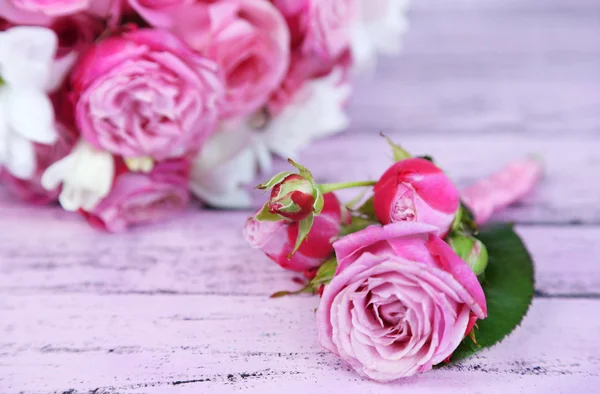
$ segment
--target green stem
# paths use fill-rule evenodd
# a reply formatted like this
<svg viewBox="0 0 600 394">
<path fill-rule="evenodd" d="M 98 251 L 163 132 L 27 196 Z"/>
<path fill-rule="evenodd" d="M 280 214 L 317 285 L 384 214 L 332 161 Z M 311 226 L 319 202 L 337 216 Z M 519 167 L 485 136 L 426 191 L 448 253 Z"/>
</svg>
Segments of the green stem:
<svg viewBox="0 0 600 394">
<path fill-rule="evenodd" d="M 374 186 L 378 181 L 357 181 L 355 182 L 336 183 L 332 184 L 322 184 L 318 186 L 322 193 L 324 194 L 338 190 L 347 189 L 349 188 L 360 187 Z"/>
</svg>

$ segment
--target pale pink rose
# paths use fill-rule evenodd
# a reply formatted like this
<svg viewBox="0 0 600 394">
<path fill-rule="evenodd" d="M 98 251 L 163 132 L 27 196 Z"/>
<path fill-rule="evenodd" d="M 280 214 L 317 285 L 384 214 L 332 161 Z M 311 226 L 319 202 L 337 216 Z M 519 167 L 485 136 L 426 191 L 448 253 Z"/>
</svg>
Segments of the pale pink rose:
<svg viewBox="0 0 600 394">
<path fill-rule="evenodd" d="M 344 70 L 344 79 L 339 83 L 344 84 L 353 62 L 350 50 L 351 29 L 357 18 L 358 12 L 358 3 L 354 0 L 272 0 L 273 4 L 278 8 L 285 18 L 291 33 L 291 60 L 289 70 L 280 86 L 271 96 L 268 103 L 269 113 L 275 116 L 279 114 L 291 103 L 295 101 L 296 95 L 305 85 L 308 81 L 329 75 L 334 69 Z"/>
<path fill-rule="evenodd" d="M 350 47 L 351 30 L 359 15 L 359 4 L 357 0 L 272 0 L 275 6 L 282 12 L 290 27 L 292 38 L 292 46 L 301 50 L 305 55 L 314 54 L 323 60 L 329 62 L 343 54 Z"/>
<path fill-rule="evenodd" d="M 475 275 L 466 263 L 459 258 L 445 242 L 435 235 L 436 227 L 417 223 L 400 222 L 382 227 L 373 226 L 343 238 L 334 244 L 339 265 L 333 280 L 325 287 L 317 313 L 317 322 L 320 342 L 326 348 L 339 356 L 360 374 L 378 381 L 390 381 L 427 371 L 450 356 L 463 339 L 470 326 L 470 314 L 482 319 L 487 315 L 485 295 Z"/>
<path fill-rule="evenodd" d="M 284 20 L 278 11 L 266 0 L 249 1 L 245 0 L 225 0 L 210 5 L 209 10 L 211 21 L 210 45 L 207 52 L 225 71 L 227 83 L 226 103 L 224 117 L 230 117 L 248 115 L 264 105 L 273 91 L 278 88 L 288 70 L 290 53 L 289 42 L 289 32 Z"/>
<path fill-rule="evenodd" d="M 183 212 L 189 203 L 189 194 L 187 186 L 189 171 L 189 164 L 187 160 L 181 159 L 167 161 L 157 164 L 150 174 L 126 172 L 122 173 L 116 177 L 110 194 L 105 198 L 90 212 L 83 212 L 89 222 L 93 225 L 111 232 L 122 232 L 134 226 L 161 221 Z"/>
<path fill-rule="evenodd" d="M 374 206 L 377 217 L 382 224 L 387 224 L 402 221 L 426 223 L 438 227 L 438 235 L 443 236 L 448 232 L 458 210 L 460 203 L 459 192 L 448 176 L 430 161 L 422 158 L 411 158 L 394 163 L 380 178 L 374 188 Z"/>
<path fill-rule="evenodd" d="M 482 224 L 488 221 L 493 214 L 520 200 L 532 191 L 539 182 L 543 175 L 544 170 L 541 162 L 534 158 L 527 158 L 510 163 L 507 167 L 476 183 L 463 190 L 462 194 L 462 198 L 473 214 L 475 219 L 478 224 Z"/>
<path fill-rule="evenodd" d="M 236 117 L 251 114 L 265 104 L 271 93 L 280 85 L 288 69 L 290 53 L 290 40 L 289 31 L 283 18 L 276 8 L 266 0 L 179 1 L 147 0 L 129 0 L 132 7 L 152 25 L 169 29 L 182 38 L 195 50 L 215 60 L 224 72 L 227 86 L 223 117 Z"/>
<path fill-rule="evenodd" d="M 253 247 L 259 249 L 283 268 L 301 272 L 319 267 L 333 252 L 332 242 L 339 234 L 341 229 L 342 213 L 340 203 L 333 193 L 329 193 L 324 196 L 325 204 L 322 213 L 315 218 L 313 226 L 305 241 L 298 251 L 289 260 L 288 255 L 292 252 L 298 235 L 298 222 L 284 220 L 276 222 L 259 221 L 252 217 L 248 219 L 244 228 L 244 235 L 249 244 Z"/>
<path fill-rule="evenodd" d="M 121 0 L 0 0 L 0 17 L 4 18 L 16 24 L 30 24 L 47 25 L 57 18 L 86 12 L 99 17 L 106 17 L 117 14 Z"/>
<path fill-rule="evenodd" d="M 186 15 L 190 15 L 195 18 L 207 20 L 207 11 L 205 6 L 197 7 L 198 2 L 195 0 L 126 0 L 129 7 L 136 12 L 153 27 L 168 28 L 170 29 L 177 28 L 178 23 L 178 19 L 186 18 L 187 21 Z"/>
<path fill-rule="evenodd" d="M 57 161 L 65 157 L 71 150 L 75 143 L 74 135 L 63 126 L 57 124 L 57 129 L 59 133 L 59 139 L 54 145 L 34 144 L 36 159 L 36 170 L 34 176 L 30 179 L 25 179 L 17 178 L 5 169 L 0 168 L 0 183 L 6 187 L 13 195 L 22 200 L 29 203 L 39 205 L 43 205 L 56 202 L 61 189 L 47 190 L 41 185 L 41 177 L 48 167 Z"/>
<path fill-rule="evenodd" d="M 194 53 L 179 39 L 168 31 L 147 29 L 127 32 L 100 42 L 86 53 L 72 74 L 71 82 L 76 104 L 76 123 L 83 137 L 95 147 L 128 158 L 148 156 L 158 160 L 179 156 L 199 150 L 203 143 L 216 129 L 217 120 L 220 114 L 223 85 L 217 66 L 213 61 Z"/>
</svg>

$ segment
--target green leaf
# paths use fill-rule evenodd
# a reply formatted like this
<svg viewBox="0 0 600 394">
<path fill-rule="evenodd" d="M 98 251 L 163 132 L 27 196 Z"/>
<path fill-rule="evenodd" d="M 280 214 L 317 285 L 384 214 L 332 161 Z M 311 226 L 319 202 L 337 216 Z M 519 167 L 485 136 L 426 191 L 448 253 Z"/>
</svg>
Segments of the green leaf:
<svg viewBox="0 0 600 394">
<path fill-rule="evenodd" d="M 384 137 L 390 146 L 392 148 L 394 161 L 398 162 L 412 157 L 412 155 L 405 150 L 400 146 L 396 144 L 388 137 L 385 134 L 381 133 L 379 134 Z"/>
<path fill-rule="evenodd" d="M 488 250 L 489 262 L 482 285 L 486 296 L 488 313 L 488 318 L 477 321 L 478 329 L 474 329 L 478 346 L 469 337 L 465 338 L 453 354 L 451 361 L 457 361 L 466 358 L 483 349 L 492 346 L 501 341 L 519 325 L 529 309 L 534 293 L 534 268 L 532 258 L 519 236 L 514 231 L 511 225 L 503 224 L 486 228 L 479 233 L 478 238 L 484 243 Z"/>
<path fill-rule="evenodd" d="M 324 197 L 319 188 L 315 186 L 314 191 L 315 197 L 315 201 L 313 205 L 313 211 L 315 216 L 318 216 L 322 211 L 324 207 Z"/>
<path fill-rule="evenodd" d="M 367 200 L 362 206 L 357 209 L 357 213 L 358 212 L 366 217 L 374 220 L 377 221 L 374 204 L 374 196 L 373 196 Z"/>
<path fill-rule="evenodd" d="M 275 222 L 283 220 L 279 215 L 269 212 L 269 208 L 268 203 L 266 203 L 261 210 L 255 217 L 257 220 L 262 221 L 266 221 Z"/>
<path fill-rule="evenodd" d="M 315 277 L 310 281 L 308 286 L 312 287 L 313 291 L 317 291 L 320 286 L 324 284 L 328 284 L 332 279 L 337 269 L 337 260 L 334 256 L 323 263 L 319 268 L 317 272 Z"/>
<path fill-rule="evenodd" d="M 298 290 L 294 291 L 279 291 L 271 295 L 270 298 L 280 298 L 286 296 L 296 295 L 308 293 L 309 294 L 316 294 L 322 285 L 328 284 L 332 279 L 337 269 L 337 260 L 334 256 L 322 263 L 322 264 L 317 271 L 315 277 L 306 283 L 306 285 Z"/>
<path fill-rule="evenodd" d="M 342 226 L 342 231 L 341 229 L 340 238 L 345 236 L 362 230 L 372 225 L 380 225 L 379 221 L 369 218 L 359 217 L 353 215 L 351 224 Z"/>
<path fill-rule="evenodd" d="M 298 169 L 300 175 L 307 179 L 308 180 L 312 183 L 314 183 L 314 179 L 312 174 L 308 169 L 292 160 L 293 159 L 288 159 L 288 162 L 292 165 Z"/>
<path fill-rule="evenodd" d="M 298 235 L 294 249 L 287 258 L 289 258 L 299 249 L 306 238 L 311 229 L 314 222 L 314 215 L 310 214 L 309 216 L 299 222 Z"/>
<path fill-rule="evenodd" d="M 472 213 L 468 207 L 461 201 L 458 211 L 451 226 L 452 232 L 465 235 L 477 235 L 479 231 L 478 225 L 475 221 Z"/>
<path fill-rule="evenodd" d="M 280 183 L 288 176 L 292 174 L 291 172 L 280 172 L 268 181 L 265 183 L 259 185 L 255 188 L 262 190 L 268 190 L 270 189 L 279 183 Z"/>
</svg>

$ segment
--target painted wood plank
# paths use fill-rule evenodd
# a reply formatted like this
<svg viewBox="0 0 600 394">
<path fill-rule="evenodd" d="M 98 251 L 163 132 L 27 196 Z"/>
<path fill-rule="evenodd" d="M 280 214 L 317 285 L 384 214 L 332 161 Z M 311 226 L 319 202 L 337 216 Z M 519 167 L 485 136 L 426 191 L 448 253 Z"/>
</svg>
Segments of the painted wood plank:
<svg viewBox="0 0 600 394">
<path fill-rule="evenodd" d="M 553 300 L 537 299 L 522 326 L 505 343 L 461 364 L 397 384 L 384 386 L 363 380 L 351 373 L 332 355 L 322 351 L 317 341 L 314 319 L 315 298 L 301 297 L 272 300 L 262 296 L 248 297 L 189 295 L 67 295 L 11 295 L 1 299 L 0 387 L 2 392 L 47 392 L 74 389 L 84 391 L 107 387 L 110 392 L 175 392 L 182 388 L 189 392 L 222 392 L 226 389 L 271 393 L 281 392 L 283 386 L 287 392 L 299 392 L 300 388 L 314 392 L 390 392 L 401 389 L 419 392 L 442 386 L 451 393 L 476 388 L 485 394 L 522 391 L 530 393 L 559 393 L 568 387 L 582 393 L 591 393 L 595 383 L 600 383 L 600 344 L 594 339 L 600 328 L 600 319 L 590 318 L 582 325 L 582 318 L 599 307 L 599 300 Z"/>
<path fill-rule="evenodd" d="M 600 83 L 600 45 L 596 37 L 600 36 L 600 5 L 594 0 L 558 1 L 529 0 L 525 1 L 422 1 L 413 1 L 410 15 L 411 27 L 404 40 L 403 56 L 381 61 L 374 78 L 358 83 L 351 108 L 354 131 L 374 132 L 380 129 L 401 131 L 405 133 L 487 133 L 497 131 L 512 133 L 530 132 L 548 134 L 600 133 L 600 90 L 593 88 Z"/>
<path fill-rule="evenodd" d="M 250 248 L 242 237 L 241 227 L 248 213 L 190 212 L 188 216 L 159 225 L 141 228 L 130 233 L 117 235 L 104 234 L 90 228 L 76 216 L 58 215 L 52 210 L 39 216 L 33 215 L 0 222 L 0 295 L 21 294 L 73 294 L 86 293 L 109 294 L 195 294 L 268 296 L 276 291 L 294 289 L 299 286 L 292 281 L 297 275 L 282 269 L 259 252 Z M 536 275 L 538 291 L 548 296 L 600 294 L 600 274 L 595 256 L 600 255 L 600 226 L 564 227 L 522 226 L 517 229 L 528 245 L 537 264 Z"/>
<path fill-rule="evenodd" d="M 568 135 L 541 137 L 527 134 L 515 135 L 500 133 L 480 135 L 476 138 L 468 135 L 441 136 L 411 135 L 389 132 L 390 136 L 414 154 L 431 154 L 442 168 L 446 170 L 459 187 L 463 187 L 503 167 L 511 161 L 533 154 L 541 156 L 545 162 L 547 175 L 536 191 L 519 205 L 508 209 L 498 218 L 519 223 L 554 223 L 558 224 L 575 223 L 600 224 L 600 182 L 596 181 L 600 172 L 600 139 L 592 135 L 579 135 L 574 138 Z M 300 158 L 301 162 L 312 169 L 318 181 L 329 182 L 357 179 L 377 179 L 392 162 L 388 147 L 383 139 L 376 134 L 355 134 L 349 133 L 326 140 L 320 141 L 304 151 Z M 33 216 L 47 222 L 65 218 L 58 210 L 46 211 L 46 208 L 32 207 L 16 202 L 0 191 L 0 215 L 3 221 L 22 221 L 24 217 Z M 289 169 L 289 164 L 281 162 L 275 170 Z M 255 192 L 258 205 L 263 198 L 260 192 Z M 345 193 L 346 198 L 352 194 Z"/>
<path fill-rule="evenodd" d="M 600 137 L 589 135 L 580 135 L 573 137 L 569 135 L 541 137 L 527 134 L 517 135 L 498 133 L 474 136 L 462 135 L 428 136 L 406 135 L 402 133 L 388 133 L 391 137 L 415 155 L 430 154 L 461 188 L 501 168 L 511 161 L 533 154 L 539 155 L 545 162 L 546 176 L 535 192 L 518 206 L 508 209 L 499 218 L 520 223 L 600 223 L 600 182 L 596 181 L 600 172 Z M 377 179 L 392 162 L 388 147 L 383 139 L 373 134 L 347 134 L 316 144 L 305 151 L 301 158 L 303 163 L 310 168 L 318 179 L 329 182 L 356 179 Z"/>
</svg>

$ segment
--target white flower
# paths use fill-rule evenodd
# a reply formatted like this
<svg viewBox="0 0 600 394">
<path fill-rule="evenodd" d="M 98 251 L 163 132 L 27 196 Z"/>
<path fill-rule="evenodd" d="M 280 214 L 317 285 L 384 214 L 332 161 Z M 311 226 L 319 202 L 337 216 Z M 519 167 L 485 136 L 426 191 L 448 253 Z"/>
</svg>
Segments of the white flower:
<svg viewBox="0 0 600 394">
<path fill-rule="evenodd" d="M 43 173 L 41 181 L 43 187 L 48 190 L 54 190 L 62 183 L 63 187 L 59 197 L 60 204 L 66 211 L 76 211 L 80 209 L 91 211 L 99 204 L 102 199 L 108 195 L 111 189 L 115 171 L 113 158 L 110 153 L 97 150 L 83 140 L 80 140 L 69 155 L 53 164 Z"/>
<path fill-rule="evenodd" d="M 15 27 L 0 33 L 0 165 L 4 165 L 14 176 L 24 179 L 30 179 L 36 171 L 36 157 L 33 143 L 52 144 L 57 140 L 58 136 L 54 126 L 54 114 L 52 104 L 46 93 L 58 85 L 58 80 L 64 76 L 56 72 L 54 59 L 57 47 L 57 37 L 53 31 L 42 27 Z M 62 69 L 65 65 L 60 63 Z"/>
<path fill-rule="evenodd" d="M 339 132 L 348 126 L 349 120 L 343 109 L 351 93 L 350 85 L 342 82 L 342 72 L 338 70 L 328 76 L 307 83 L 305 87 L 295 95 L 295 100 L 276 117 L 269 119 L 263 118 L 258 114 L 242 121 L 225 124 L 205 145 L 193 163 L 189 188 L 195 196 L 213 206 L 224 208 L 247 208 L 251 206 L 252 200 L 245 187 L 254 181 L 259 171 L 268 173 L 271 169 L 271 152 L 285 158 L 296 158 L 299 149 L 309 144 L 312 140 Z"/>
<path fill-rule="evenodd" d="M 269 150 L 283 158 L 297 158 L 299 149 L 304 147 L 314 140 L 338 133 L 348 127 L 350 121 L 345 111 L 347 102 L 350 97 L 351 91 L 350 83 L 343 81 L 342 71 L 337 69 L 327 76 L 307 82 L 303 88 L 295 94 L 294 99 L 280 114 L 269 120 L 265 128 L 257 133 L 260 142 L 267 146 Z"/>
<path fill-rule="evenodd" d="M 400 52 L 402 41 L 401 39 L 408 29 L 408 21 L 406 17 L 406 13 L 409 5 L 409 0 L 360 0 L 360 19 L 357 25 L 354 26 L 352 36 L 352 52 L 355 63 L 359 69 L 368 69 L 374 66 L 378 54 L 392 55 Z"/>
<path fill-rule="evenodd" d="M 244 187 L 253 181 L 259 170 L 268 171 L 271 165 L 270 155 L 263 144 L 258 141 L 254 132 L 243 124 L 233 123 L 223 124 L 218 132 L 205 143 L 202 150 L 193 160 L 189 187 L 193 194 L 210 205 L 222 208 L 247 208 L 251 206 L 251 197 Z"/>
</svg>

